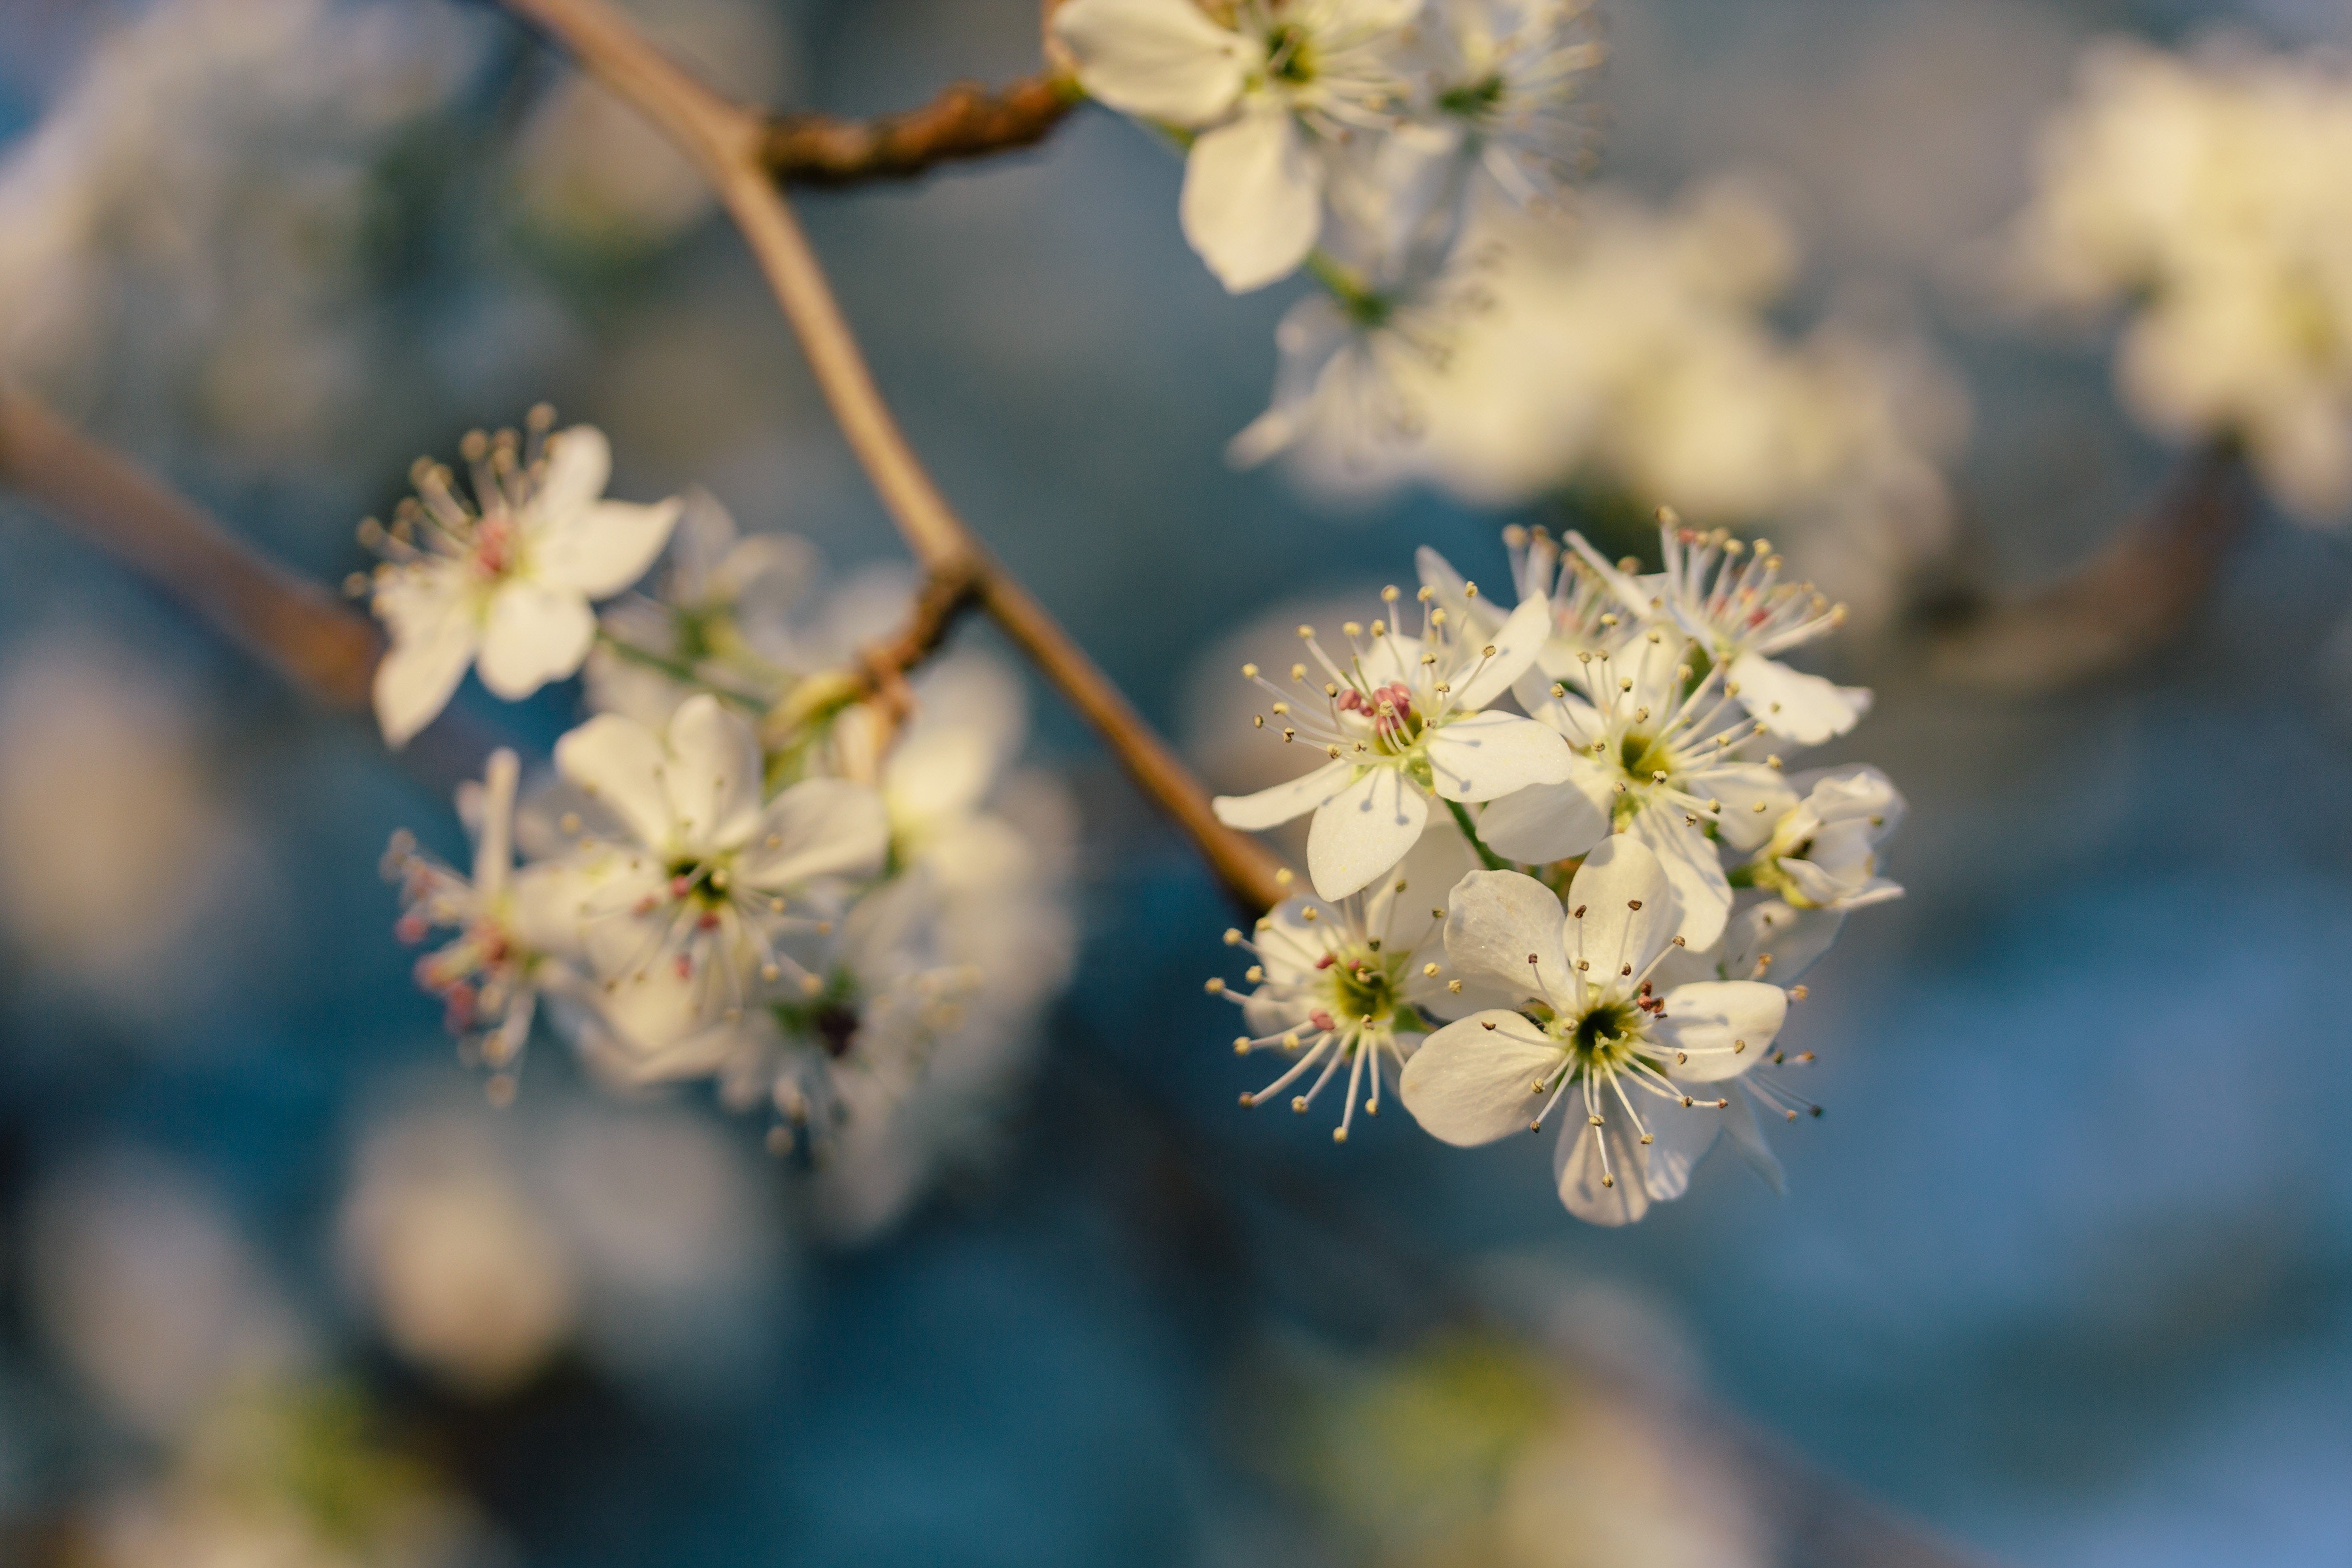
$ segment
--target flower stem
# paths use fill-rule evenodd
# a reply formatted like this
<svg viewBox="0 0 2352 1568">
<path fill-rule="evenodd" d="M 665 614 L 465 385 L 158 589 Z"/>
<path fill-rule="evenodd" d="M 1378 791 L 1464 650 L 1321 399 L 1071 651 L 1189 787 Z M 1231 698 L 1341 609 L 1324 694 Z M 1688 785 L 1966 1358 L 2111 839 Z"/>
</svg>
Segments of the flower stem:
<svg viewBox="0 0 2352 1568">
<path fill-rule="evenodd" d="M 1490 849 L 1479 837 L 1465 805 L 1461 802 L 1447 800 L 1446 804 L 1461 830 L 1486 868 L 1492 870 L 1514 870 L 1521 868 L 1515 863 L 1505 859 Z"/>
<path fill-rule="evenodd" d="M 595 632 L 595 641 L 621 658 L 657 671 L 677 683 L 706 691 L 755 713 L 764 713 L 768 705 L 765 700 L 713 683 L 691 664 L 646 649 L 619 638 L 600 626 Z"/>
</svg>

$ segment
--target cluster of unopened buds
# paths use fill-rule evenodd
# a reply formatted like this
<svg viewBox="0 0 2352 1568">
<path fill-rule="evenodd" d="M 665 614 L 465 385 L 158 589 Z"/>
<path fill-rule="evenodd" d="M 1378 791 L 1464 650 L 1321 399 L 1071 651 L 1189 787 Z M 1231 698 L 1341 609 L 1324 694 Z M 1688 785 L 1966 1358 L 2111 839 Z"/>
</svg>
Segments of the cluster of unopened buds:
<svg viewBox="0 0 2352 1568">
<path fill-rule="evenodd" d="M 1506 613 L 1431 551 L 1421 552 L 1418 626 L 1400 619 L 1401 590 L 1383 590 L 1383 618 L 1346 626 L 1338 655 L 1307 626 L 1286 688 L 1248 665 L 1243 673 L 1276 699 L 1257 724 L 1317 746 L 1319 764 L 1289 784 L 1214 804 L 1228 826 L 1266 829 L 1311 813 L 1307 853 L 1311 888 L 1225 941 L 1250 952 L 1244 988 L 1208 983 L 1243 1009 L 1237 1053 L 1276 1052 L 1286 1068 L 1244 1105 L 1281 1098 L 1303 1111 L 1346 1069 L 1339 1141 L 1391 1089 L 1424 1129 L 1463 1146 L 1559 1123 L 1553 1171 L 1562 1203 L 1580 1218 L 1620 1225 L 1683 1193 L 1696 1163 L 1723 1133 L 1777 1186 L 1780 1177 L 1756 1116 L 1820 1113 L 1776 1071 L 1813 1059 L 1779 1043 L 1788 1006 L 1852 910 L 1901 896 L 1879 872 L 1879 848 L 1905 809 L 1895 786 L 1867 765 L 1789 774 L 1780 753 L 1844 735 L 1868 710 L 1870 693 L 1790 668 L 1779 656 L 1833 631 L 1843 616 L 1806 584 L 1785 581 L 1769 544 L 1687 530 L 1662 512 L 1660 572 L 1605 560 L 1580 536 L 1507 530 L 1517 602 Z"/>
<path fill-rule="evenodd" d="M 397 743 L 432 720 L 477 660 L 486 686 L 509 699 L 584 668 L 596 713 L 556 743 L 554 776 L 525 793 L 516 754 L 501 749 L 458 804 L 477 845 L 470 876 L 430 858 L 401 834 L 385 861 L 403 895 L 399 935 L 419 943 L 436 927 L 457 932 L 416 967 L 500 1100 L 509 1097 L 535 1019 L 549 1018 L 605 1078 L 627 1084 L 714 1077 L 730 1102 L 772 1107 L 774 1145 L 823 1155 L 850 1120 L 886 1123 L 940 1051 L 989 1050 L 1060 983 L 1063 915 L 1048 863 L 987 801 L 1003 762 L 1018 750 L 1019 688 L 992 664 L 952 655 L 881 709 L 855 673 L 855 650 L 891 626 L 789 615 L 807 552 L 779 535 L 737 539 L 731 520 L 706 495 L 638 507 L 601 499 L 609 461 L 602 436 L 534 414 L 530 436 L 468 437 L 471 496 L 437 465 L 418 466 L 420 498 L 362 536 L 388 557 L 373 576 L 355 580 L 394 634 L 376 687 L 383 730 Z M 668 549 L 670 566 L 656 593 L 617 598 Z"/>
</svg>

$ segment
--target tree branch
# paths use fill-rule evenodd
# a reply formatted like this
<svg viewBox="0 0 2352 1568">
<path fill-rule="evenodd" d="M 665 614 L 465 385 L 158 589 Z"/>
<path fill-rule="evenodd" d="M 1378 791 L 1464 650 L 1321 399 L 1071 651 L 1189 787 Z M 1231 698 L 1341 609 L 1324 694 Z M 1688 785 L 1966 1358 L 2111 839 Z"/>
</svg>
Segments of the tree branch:
<svg viewBox="0 0 2352 1568">
<path fill-rule="evenodd" d="M 1034 145 L 1047 136 L 1083 98 L 1073 81 L 1056 73 L 1045 72 L 992 89 L 976 82 L 955 82 L 927 106 L 867 121 L 853 121 L 818 113 L 781 113 L 768 120 L 761 142 L 760 158 L 772 177 L 789 185 L 841 186 L 871 181 L 912 179 L 944 163 L 976 158 Z"/>
<path fill-rule="evenodd" d="M 2242 458 L 2233 443 L 2217 440 L 2186 456 L 2156 501 L 2084 563 L 2053 584 L 1987 603 L 1939 634 L 1931 647 L 1929 668 L 1952 682 L 2019 694 L 2042 694 L 2116 675 L 2151 657 L 2177 638 L 2211 591 L 2229 547 L 2243 526 L 2249 511 Z"/>
<path fill-rule="evenodd" d="M 364 711 L 369 704 L 373 670 L 384 645 L 374 622 L 320 588 L 268 562 L 202 510 L 116 454 L 72 430 L 32 397 L 0 384 L 0 479 L 162 589 L 231 640 L 258 657 L 321 701 L 339 710 Z"/>
<path fill-rule="evenodd" d="M 1216 822 L 1204 788 L 1045 609 L 998 564 L 940 493 L 886 405 L 803 232 L 771 174 L 765 155 L 767 127 L 762 118 L 714 94 L 656 51 L 605 0 L 506 0 L 509 10 L 539 26 L 671 137 L 709 180 L 749 245 L 799 341 L 838 424 L 925 573 L 968 575 L 978 600 L 1094 728 L 1145 795 L 1185 830 L 1238 903 L 1261 910 L 1286 897 L 1274 856 L 1261 844 Z"/>
</svg>

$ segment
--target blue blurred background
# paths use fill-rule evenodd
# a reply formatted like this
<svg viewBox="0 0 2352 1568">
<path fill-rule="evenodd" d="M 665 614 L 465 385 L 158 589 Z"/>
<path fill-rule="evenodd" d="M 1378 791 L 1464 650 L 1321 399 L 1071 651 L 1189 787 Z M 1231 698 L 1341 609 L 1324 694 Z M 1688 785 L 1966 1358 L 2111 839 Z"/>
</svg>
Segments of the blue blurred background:
<svg viewBox="0 0 2352 1568">
<path fill-rule="evenodd" d="M 223 1358 L 355 1401 L 381 1443 L 422 1460 L 491 1558 L 536 1564 L 1438 1562 L 1365 1540 L 1306 1411 L 1405 1375 L 1469 1299 L 1538 1358 L 1702 1397 L 1751 1434 L 1741 1547 L 1623 1545 L 1615 1562 L 1843 1561 L 1773 1495 L 1825 1471 L 1987 1558 L 2055 1564 L 2341 1563 L 2352 1550 L 2352 1191 L 2339 1129 L 2352 1079 L 2352 763 L 2333 632 L 2352 582 L 2336 539 L 2259 515 L 2183 641 L 2125 675 L 2059 696 L 2009 698 L 1933 679 L 1908 614 L 1845 646 L 1840 673 L 1878 688 L 1874 717 L 1820 760 L 1876 763 L 1913 801 L 1892 865 L 1909 897 L 1852 923 L 1796 1017 L 1828 1116 L 1777 1136 L 1791 1190 L 1777 1198 L 1725 1160 L 1634 1230 L 1602 1233 L 1563 1215 L 1531 1150 L 1451 1151 L 1386 1118 L 1336 1149 L 1320 1121 L 1243 1113 L 1223 1015 L 1201 991 L 1227 915 L 1210 879 L 1042 689 L 1034 747 L 1081 799 L 1081 965 L 1002 1134 L 887 1236 L 856 1249 L 814 1244 L 784 1172 L 699 1091 L 616 1108 L 542 1044 L 512 1112 L 491 1117 L 408 975 L 375 861 L 395 826 L 457 852 L 447 791 L 478 756 L 389 755 L 364 725 L 318 712 L 41 517 L 0 499 L 0 1509 L 46 1552 L 81 1510 L 171 1462 Z M 736 238 L 639 142 L 590 143 L 601 185 L 547 150 L 562 133 L 616 136 L 551 53 L 488 9 L 417 5 L 383 16 L 368 66 L 434 79 L 355 158 L 365 176 L 331 201 L 349 257 L 299 289 L 271 281 L 289 253 L 252 193 L 120 273 L 103 323 L 23 373 L 73 421 L 130 451 L 281 560 L 330 583 L 362 564 L 351 524 L 396 499 L 408 461 L 544 397 L 612 435 L 625 496 L 708 484 L 751 526 L 804 533 L 842 570 L 898 551 Z M 1214 770 L 1229 757 L 1223 639 L 1294 605 L 1405 579 L 1416 543 L 1497 578 L 1503 516 L 1421 491 L 1339 509 L 1221 454 L 1265 400 L 1286 288 L 1229 299 L 1181 243 L 1176 160 L 1129 123 L 1083 110 L 1036 153 L 800 204 L 888 395 L 950 496 L 1138 703 Z M 1857 296 L 1932 336 L 1973 405 L 1948 578 L 2013 585 L 2081 561 L 2158 488 L 2172 458 L 2116 411 L 2101 340 L 2026 329 L 1972 301 L 1965 258 L 2022 200 L 2031 138 L 2090 37 L 2122 30 L 2169 44 L 2223 19 L 2274 44 L 2352 43 L 2338 4 L 1624 0 L 1612 9 L 1607 178 L 1653 201 L 1728 170 L 1773 192 L 1805 254 L 1790 321 Z M 517 1383 L 452 1387 L 385 1347 L 351 1261 L 365 1183 L 400 1127 L 456 1138 L 572 1249 L 563 1351 Z M 675 46 L 743 96 L 860 114 L 1035 68 L 1032 0 L 635 0 Z M 0 16 L 0 132 L 29 136 L 136 7 L 16 0 Z M 509 710 L 469 687 L 464 715 L 542 755 L 577 705 L 570 688 Z M 1664 1444 L 1671 1513 L 1719 1483 L 1701 1445 Z M 1547 1562 L 1611 1561 L 1610 1535 L 1562 1526 Z"/>
</svg>

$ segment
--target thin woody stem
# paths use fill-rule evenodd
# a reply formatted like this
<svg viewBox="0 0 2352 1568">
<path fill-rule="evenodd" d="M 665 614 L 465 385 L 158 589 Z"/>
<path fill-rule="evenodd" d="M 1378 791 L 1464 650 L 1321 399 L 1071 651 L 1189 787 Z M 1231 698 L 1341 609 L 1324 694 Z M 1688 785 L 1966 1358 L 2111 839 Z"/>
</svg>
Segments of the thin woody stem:
<svg viewBox="0 0 2352 1568">
<path fill-rule="evenodd" d="M 1046 611 L 992 558 L 938 490 L 884 402 L 830 286 L 766 161 L 767 121 L 718 96 L 667 61 L 604 0 L 506 0 L 509 10 L 545 29 L 590 70 L 653 121 L 700 169 L 738 226 L 798 338 L 837 422 L 919 564 L 929 575 L 970 583 L 971 595 L 1096 730 L 1140 789 L 1189 835 L 1237 901 L 1255 909 L 1269 908 L 1286 897 L 1275 858 L 1263 846 L 1217 822 L 1203 787 Z"/>
<path fill-rule="evenodd" d="M 929 104 L 865 121 L 816 113 L 778 114 L 768 119 L 761 144 L 761 159 L 771 177 L 788 184 L 835 186 L 916 177 L 944 163 L 982 157 L 1034 145 L 1050 133 L 1084 96 L 1068 78 L 1050 70 L 993 89 L 971 81 L 952 84 Z"/>
<path fill-rule="evenodd" d="M 12 487 L 176 599 L 207 623 L 331 707 L 364 711 L 383 639 L 373 620 L 319 587 L 269 563 L 197 507 L 108 448 L 79 435 L 28 395 L 0 384 L 0 482 Z"/>
</svg>

